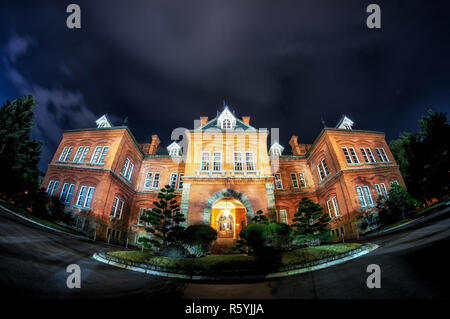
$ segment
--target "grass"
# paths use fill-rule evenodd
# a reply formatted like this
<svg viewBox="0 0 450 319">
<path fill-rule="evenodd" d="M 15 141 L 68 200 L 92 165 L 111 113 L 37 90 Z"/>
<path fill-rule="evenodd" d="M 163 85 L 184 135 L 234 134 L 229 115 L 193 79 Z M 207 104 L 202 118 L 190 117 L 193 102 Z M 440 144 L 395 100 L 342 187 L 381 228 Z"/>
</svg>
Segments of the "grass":
<svg viewBox="0 0 450 319">
<path fill-rule="evenodd" d="M 86 236 L 83 233 L 76 231 L 72 229 L 55 223 L 44 219 L 39 218 L 33 215 L 28 211 L 25 209 L 17 207 L 10 203 L 1 199 L 0 200 L 0 205 L 1 205 L 16 213 L 34 221 L 40 224 L 65 232 L 80 236 Z"/>
<path fill-rule="evenodd" d="M 297 249 L 292 251 L 284 252 L 277 259 L 273 256 L 264 258 L 260 257 L 243 255 L 209 255 L 199 258 L 182 258 L 155 256 L 148 252 L 134 251 L 121 251 L 109 252 L 108 254 L 112 256 L 131 261 L 178 269 L 188 272 L 198 271 L 209 272 L 227 271 L 238 270 L 238 271 L 247 270 L 251 271 L 258 270 L 271 270 L 271 268 L 304 263 L 322 259 L 353 250 L 361 247 L 361 244 L 355 243 L 348 243 L 346 244 L 333 244 Z"/>
</svg>

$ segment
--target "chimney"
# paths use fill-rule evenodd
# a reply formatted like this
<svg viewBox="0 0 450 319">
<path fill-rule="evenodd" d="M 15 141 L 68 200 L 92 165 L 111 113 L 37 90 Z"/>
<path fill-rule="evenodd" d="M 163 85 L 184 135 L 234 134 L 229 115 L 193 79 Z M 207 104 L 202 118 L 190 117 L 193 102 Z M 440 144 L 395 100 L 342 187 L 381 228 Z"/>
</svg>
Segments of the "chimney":
<svg viewBox="0 0 450 319">
<path fill-rule="evenodd" d="M 248 125 L 249 125 L 250 120 L 250 116 L 242 116 L 242 121 Z"/>
<path fill-rule="evenodd" d="M 208 122 L 208 118 L 207 116 L 204 116 L 200 117 L 201 124 L 202 126 L 206 124 Z"/>
<path fill-rule="evenodd" d="M 292 150 L 292 154 L 295 155 L 301 155 L 301 152 L 300 147 L 298 143 L 298 137 L 296 136 L 292 136 L 289 142 L 290 145 Z"/>
<path fill-rule="evenodd" d="M 160 143 L 160 139 L 159 139 L 158 135 L 154 134 L 156 135 L 152 135 L 152 139 L 148 153 L 153 155 L 157 153 L 158 147 Z"/>
</svg>

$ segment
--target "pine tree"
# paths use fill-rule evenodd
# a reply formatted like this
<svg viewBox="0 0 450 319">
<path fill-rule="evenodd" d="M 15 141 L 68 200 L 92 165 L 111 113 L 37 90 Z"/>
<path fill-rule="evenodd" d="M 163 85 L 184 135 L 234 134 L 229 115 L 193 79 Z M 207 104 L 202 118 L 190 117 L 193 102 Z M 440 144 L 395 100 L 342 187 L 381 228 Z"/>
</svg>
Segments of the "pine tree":
<svg viewBox="0 0 450 319">
<path fill-rule="evenodd" d="M 291 225 L 294 230 L 294 237 L 298 242 L 310 244 L 318 240 L 323 241 L 329 240 L 331 238 L 330 231 L 328 228 L 328 223 L 330 219 L 329 215 L 324 212 L 323 207 L 307 198 L 305 196 L 299 203 L 299 207 L 297 211 L 294 215 L 294 224 Z"/>
<path fill-rule="evenodd" d="M 258 210 L 253 218 L 252 217 L 252 222 L 255 223 L 267 223 L 269 222 L 267 217 L 264 215 L 262 210 Z"/>
<path fill-rule="evenodd" d="M 161 248 L 170 244 L 168 243 L 179 241 L 181 236 L 180 236 L 185 227 L 180 224 L 185 221 L 185 217 L 180 211 L 180 207 L 175 199 L 174 188 L 168 185 L 167 185 L 158 192 L 159 201 L 154 202 L 155 207 L 146 211 L 144 216 L 141 219 L 149 224 L 145 229 L 147 232 L 151 233 L 151 240 L 142 236 L 139 240 L 146 247 L 155 246 L 153 247 Z"/>
<path fill-rule="evenodd" d="M 37 167 L 40 157 L 40 149 L 41 143 L 31 138 L 31 131 L 33 126 L 35 101 L 31 95 L 26 95 L 11 102 L 7 100 L 0 109 L 0 196 L 6 200 L 10 200 L 23 207 L 29 206 L 33 199 L 39 191 L 39 171 Z"/>
</svg>

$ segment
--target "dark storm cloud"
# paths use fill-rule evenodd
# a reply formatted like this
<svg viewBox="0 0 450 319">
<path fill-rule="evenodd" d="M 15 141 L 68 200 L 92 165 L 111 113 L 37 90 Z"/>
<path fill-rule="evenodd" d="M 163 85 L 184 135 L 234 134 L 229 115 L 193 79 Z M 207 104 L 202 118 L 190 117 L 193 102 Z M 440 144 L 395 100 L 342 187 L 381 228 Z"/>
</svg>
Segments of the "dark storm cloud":
<svg viewBox="0 0 450 319">
<path fill-rule="evenodd" d="M 250 115 L 256 127 L 279 127 L 284 147 L 292 134 L 299 135 L 302 142 L 311 143 L 322 128 L 321 118 L 333 127 L 343 112 L 354 120 L 357 128 L 386 131 L 389 140 L 401 132 L 417 129 L 417 119 L 430 107 L 440 111 L 448 110 L 450 96 L 449 31 L 448 6 L 445 1 L 376 1 L 382 7 L 382 30 L 370 30 L 365 27 L 366 7 L 370 1 L 315 1 L 78 1 L 82 9 L 82 30 L 65 29 L 65 7 L 70 2 L 33 2 L 33 6 L 14 3 L 2 4 L 0 41 L 13 47 L 6 52 L 20 56 L 8 73 L 9 79 L 4 89 L 0 78 L 1 97 L 24 91 L 21 79 L 41 89 L 33 91 L 56 120 L 54 125 L 59 129 L 93 126 L 93 118 L 107 112 L 119 126 L 125 118 L 139 141 L 146 142 L 154 132 L 159 134 L 165 147 L 170 143 L 170 132 L 177 127 L 193 127 L 193 120 L 203 115 L 214 117 L 224 98 L 240 115 Z M 66 98 L 70 106 L 79 103 L 80 109 L 74 111 L 69 107 L 58 107 Z M 22 41 L 34 41 L 26 48 L 23 42 L 10 43 L 16 33 Z M 47 148 L 50 155 L 58 142 L 53 141 Z M 49 159 L 42 159 L 41 168 L 45 167 Z"/>
</svg>

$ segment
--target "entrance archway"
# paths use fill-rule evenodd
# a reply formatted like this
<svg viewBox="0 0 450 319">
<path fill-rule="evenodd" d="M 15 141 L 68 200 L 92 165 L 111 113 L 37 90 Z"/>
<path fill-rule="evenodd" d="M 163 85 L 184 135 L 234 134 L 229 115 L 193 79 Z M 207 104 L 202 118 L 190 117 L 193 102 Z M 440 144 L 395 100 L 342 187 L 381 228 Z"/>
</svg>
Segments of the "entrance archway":
<svg viewBox="0 0 450 319">
<path fill-rule="evenodd" d="M 236 239 L 239 233 L 246 223 L 246 209 L 242 202 L 237 199 L 229 197 L 226 197 L 219 200 L 214 203 L 211 209 L 211 227 L 217 231 L 219 239 Z"/>
</svg>

